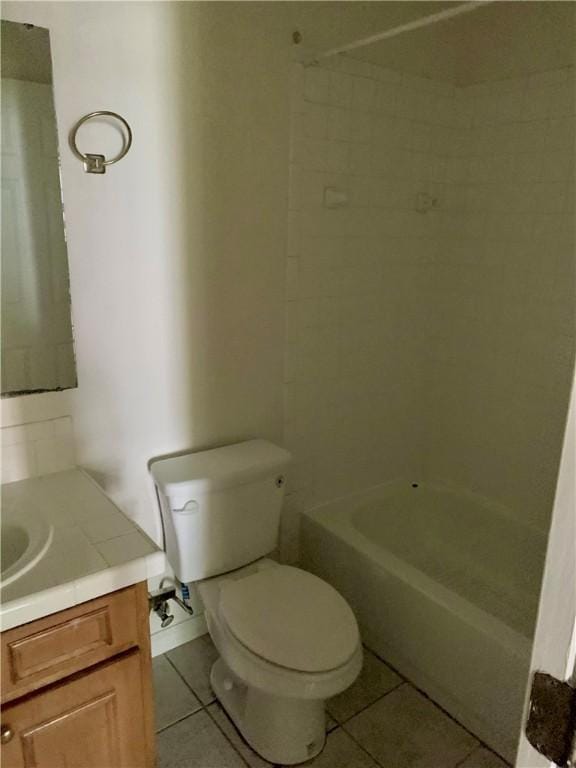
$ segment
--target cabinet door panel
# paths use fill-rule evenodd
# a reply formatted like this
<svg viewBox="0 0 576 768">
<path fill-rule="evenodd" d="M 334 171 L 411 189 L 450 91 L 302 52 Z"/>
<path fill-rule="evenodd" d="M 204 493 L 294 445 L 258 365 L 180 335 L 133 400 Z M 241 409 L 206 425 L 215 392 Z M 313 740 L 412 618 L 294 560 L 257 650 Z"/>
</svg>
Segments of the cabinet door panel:
<svg viewBox="0 0 576 768">
<path fill-rule="evenodd" d="M 33 696 L 19 703 L 5 707 L 2 714 L 3 725 L 9 725 L 15 736 L 3 747 L 2 768 L 143 768 L 148 765 L 148 755 L 142 725 L 144 716 L 141 677 L 141 655 L 134 652 L 128 655 Z"/>
<path fill-rule="evenodd" d="M 28 693 L 83 669 L 112 657 L 138 644 L 138 609 L 142 591 L 140 585 L 117 591 L 92 601 L 4 632 L 1 637 L 2 689 L 1 695 L 3 704 L 16 699 Z"/>
</svg>

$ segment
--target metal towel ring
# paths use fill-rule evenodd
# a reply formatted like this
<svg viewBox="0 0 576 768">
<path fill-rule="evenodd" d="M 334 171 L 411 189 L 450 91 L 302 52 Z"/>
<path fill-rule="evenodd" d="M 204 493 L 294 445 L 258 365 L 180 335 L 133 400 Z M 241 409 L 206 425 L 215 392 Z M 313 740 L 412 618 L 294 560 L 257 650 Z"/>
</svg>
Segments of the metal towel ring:
<svg viewBox="0 0 576 768">
<path fill-rule="evenodd" d="M 98 110 L 90 113 L 81 118 L 75 125 L 71 131 L 70 136 L 70 146 L 73 153 L 84 163 L 85 173 L 91 173 L 104 174 L 107 166 L 111 165 L 119 161 L 126 155 L 130 148 L 132 143 L 132 131 L 127 121 L 121 116 L 115 112 L 104 110 Z M 120 121 L 126 130 L 127 136 L 126 142 L 121 152 L 114 158 L 107 160 L 103 154 L 81 153 L 77 146 L 76 141 L 77 132 L 82 125 L 89 120 L 101 116 L 107 116 L 112 117 Z"/>
</svg>

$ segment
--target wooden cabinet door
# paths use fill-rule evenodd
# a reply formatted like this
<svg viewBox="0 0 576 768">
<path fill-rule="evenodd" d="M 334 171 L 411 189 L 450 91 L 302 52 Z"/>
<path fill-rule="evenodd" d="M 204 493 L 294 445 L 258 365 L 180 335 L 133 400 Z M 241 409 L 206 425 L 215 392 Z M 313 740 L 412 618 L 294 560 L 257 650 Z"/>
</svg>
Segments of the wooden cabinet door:
<svg viewBox="0 0 576 768">
<path fill-rule="evenodd" d="M 11 740 L 2 747 L 2 768 L 148 768 L 151 759 L 143 726 L 144 721 L 141 658 L 138 652 L 132 653 L 6 707 L 2 710 L 2 725 L 9 726 L 14 734 Z"/>
<path fill-rule="evenodd" d="M 145 639 L 141 638 L 139 620 L 141 613 L 145 612 L 148 633 L 148 611 L 147 596 L 138 585 L 117 591 L 4 632 L 0 635 L 2 683 L 0 698 L 4 705 L 23 696 L 111 658 L 139 645 L 143 648 L 147 647 Z"/>
</svg>

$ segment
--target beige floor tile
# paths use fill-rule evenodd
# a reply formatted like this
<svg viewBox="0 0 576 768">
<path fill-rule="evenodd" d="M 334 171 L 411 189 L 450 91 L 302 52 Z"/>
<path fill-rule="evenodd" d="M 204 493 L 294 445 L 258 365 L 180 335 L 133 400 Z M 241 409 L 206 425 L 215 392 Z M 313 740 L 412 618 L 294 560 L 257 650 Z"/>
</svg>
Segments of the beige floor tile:
<svg viewBox="0 0 576 768">
<path fill-rule="evenodd" d="M 157 768 L 245 768 L 246 764 L 221 732 L 213 721 L 205 711 L 201 711 L 164 730 L 157 736 Z"/>
<path fill-rule="evenodd" d="M 453 768 L 467 756 L 478 743 L 472 736 L 434 705 L 431 701 L 406 683 L 393 691 L 347 722 L 345 728 L 380 764 L 386 768 Z"/>
<path fill-rule="evenodd" d="M 326 744 L 323 751 L 314 759 L 303 764 L 303 766 L 317 768 L 378 768 L 376 762 L 344 731 L 340 728 L 328 734 Z"/>
<path fill-rule="evenodd" d="M 272 764 L 260 757 L 244 740 L 218 701 L 216 701 L 206 709 L 223 732 L 242 756 L 251 768 L 268 768 Z M 328 716 L 326 723 L 326 727 L 327 733 L 338 727 L 338 723 Z"/>
<path fill-rule="evenodd" d="M 473 752 L 470 756 L 459 765 L 458 768 L 509 768 L 509 764 L 507 763 L 495 754 L 486 748 L 482 747 Z"/>
<path fill-rule="evenodd" d="M 156 729 L 161 729 L 200 709 L 202 704 L 191 691 L 165 657 L 160 656 L 153 659 L 153 678 L 155 699 Z"/>
<path fill-rule="evenodd" d="M 371 652 L 365 648 L 364 654 L 363 667 L 359 677 L 353 685 L 345 691 L 327 702 L 327 708 L 330 713 L 338 722 L 343 723 L 390 691 L 401 683 L 402 679 L 383 662 Z"/>
<path fill-rule="evenodd" d="M 243 739 L 223 709 L 219 702 L 215 702 L 206 709 L 222 731 L 251 768 L 269 768 L 271 764 L 258 755 Z"/>
<path fill-rule="evenodd" d="M 302 768 L 378 768 L 377 763 L 342 730 L 338 729 L 328 734 L 324 749 L 316 758 L 302 764 Z M 221 720 L 227 716 L 222 712 L 216 714 L 218 723 L 225 731 L 250 768 L 271 768 L 272 764 L 264 760 L 242 741 L 236 731 L 233 737 L 229 730 L 231 723 L 226 724 Z M 215 704 L 210 706 L 211 714 L 215 715 L 212 709 L 220 705 Z M 274 768 L 283 768 L 278 765 Z"/>
<path fill-rule="evenodd" d="M 218 654 L 209 635 L 206 634 L 170 651 L 166 654 L 171 661 L 204 705 L 211 703 L 215 698 L 210 685 L 210 669 L 218 657 Z"/>
</svg>

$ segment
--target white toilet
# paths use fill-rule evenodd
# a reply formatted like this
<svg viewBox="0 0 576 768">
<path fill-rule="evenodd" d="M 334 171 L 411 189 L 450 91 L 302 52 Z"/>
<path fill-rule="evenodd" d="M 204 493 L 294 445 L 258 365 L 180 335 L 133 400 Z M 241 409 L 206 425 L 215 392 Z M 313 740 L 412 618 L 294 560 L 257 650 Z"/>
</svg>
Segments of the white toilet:
<svg viewBox="0 0 576 768">
<path fill-rule="evenodd" d="M 308 760 L 321 751 L 325 741 L 325 700 L 345 690 L 358 676 L 362 663 L 362 649 L 357 623 L 348 603 L 334 588 L 311 573 L 264 558 L 276 547 L 285 480 L 283 473 L 291 460 L 288 452 L 264 440 L 251 441 L 153 462 L 150 469 L 158 490 L 164 526 L 166 553 L 177 577 L 183 584 L 195 583 L 205 608 L 208 629 L 221 658 L 212 667 L 211 680 L 214 692 L 247 742 L 263 757 L 272 763 L 295 764 Z"/>
</svg>

